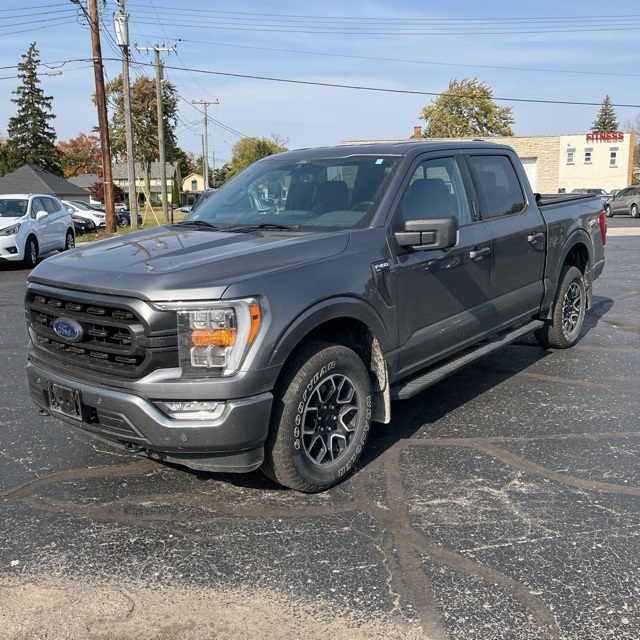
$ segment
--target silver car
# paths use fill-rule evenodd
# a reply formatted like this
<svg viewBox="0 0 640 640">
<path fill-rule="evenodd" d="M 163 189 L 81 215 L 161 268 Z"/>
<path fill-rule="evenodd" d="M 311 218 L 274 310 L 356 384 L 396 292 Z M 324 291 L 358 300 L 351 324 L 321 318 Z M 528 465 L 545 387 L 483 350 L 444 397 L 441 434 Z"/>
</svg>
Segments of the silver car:
<svg viewBox="0 0 640 640">
<path fill-rule="evenodd" d="M 640 185 L 631 185 L 619 191 L 606 203 L 605 208 L 606 216 L 610 217 L 614 215 L 627 214 L 635 218 L 640 217 Z"/>
</svg>

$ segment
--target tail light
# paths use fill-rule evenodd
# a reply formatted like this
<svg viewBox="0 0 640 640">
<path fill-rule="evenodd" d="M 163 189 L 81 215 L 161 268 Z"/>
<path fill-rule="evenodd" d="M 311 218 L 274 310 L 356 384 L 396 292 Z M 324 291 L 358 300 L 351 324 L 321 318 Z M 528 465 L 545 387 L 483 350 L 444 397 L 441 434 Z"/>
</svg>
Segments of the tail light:
<svg viewBox="0 0 640 640">
<path fill-rule="evenodd" d="M 598 220 L 599 224 L 602 243 L 604 246 L 606 243 L 606 239 L 607 225 L 605 211 L 603 210 L 598 213 Z"/>
</svg>

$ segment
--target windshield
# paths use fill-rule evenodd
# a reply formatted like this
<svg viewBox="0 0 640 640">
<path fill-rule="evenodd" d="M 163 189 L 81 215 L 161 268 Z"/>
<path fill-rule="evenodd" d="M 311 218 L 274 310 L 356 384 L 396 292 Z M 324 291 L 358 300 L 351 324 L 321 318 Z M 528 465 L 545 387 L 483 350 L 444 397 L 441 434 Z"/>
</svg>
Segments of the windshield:
<svg viewBox="0 0 640 640">
<path fill-rule="evenodd" d="M 323 231 L 358 229 L 369 225 L 392 173 L 400 158 L 396 156 L 350 156 L 348 157 L 307 160 L 294 162 L 273 158 L 253 164 L 212 195 L 197 209 L 186 216 L 184 222 L 204 221 L 220 229 L 251 227 L 270 230 Z"/>
<path fill-rule="evenodd" d="M 0 198 L 0 217 L 6 218 L 21 217 L 25 215 L 28 205 L 28 199 L 20 199 Z"/>
</svg>

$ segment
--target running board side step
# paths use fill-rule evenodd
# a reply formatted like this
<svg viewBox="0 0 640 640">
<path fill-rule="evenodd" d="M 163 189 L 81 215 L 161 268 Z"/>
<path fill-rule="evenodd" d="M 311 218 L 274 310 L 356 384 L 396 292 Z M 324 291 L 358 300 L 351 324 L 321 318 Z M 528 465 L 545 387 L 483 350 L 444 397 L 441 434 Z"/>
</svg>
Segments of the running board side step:
<svg viewBox="0 0 640 640">
<path fill-rule="evenodd" d="M 487 342 L 483 342 L 470 350 L 464 351 L 462 355 L 454 356 L 443 364 L 431 369 L 423 375 L 395 385 L 390 390 L 392 400 L 404 400 L 410 398 L 447 377 L 453 373 L 477 361 L 511 343 L 530 332 L 542 327 L 545 323 L 539 320 L 535 320 L 498 336 Z"/>
</svg>

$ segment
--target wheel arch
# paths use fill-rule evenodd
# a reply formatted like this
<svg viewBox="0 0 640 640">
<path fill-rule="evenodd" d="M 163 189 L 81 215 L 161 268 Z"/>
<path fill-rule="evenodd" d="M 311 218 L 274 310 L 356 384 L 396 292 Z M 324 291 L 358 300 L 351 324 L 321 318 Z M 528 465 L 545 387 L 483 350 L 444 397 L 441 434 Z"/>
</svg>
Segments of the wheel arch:
<svg viewBox="0 0 640 640">
<path fill-rule="evenodd" d="M 388 333 L 382 320 L 373 309 L 361 301 L 343 298 L 324 301 L 297 317 L 283 333 L 272 351 L 271 364 L 281 363 L 278 380 L 287 369 L 287 364 L 303 346 L 313 341 L 319 341 L 342 345 L 352 349 L 360 358 L 370 374 L 373 392 L 372 420 L 379 422 L 388 423 L 390 419 L 390 398 L 388 368 L 383 354 L 385 346 L 388 342 Z"/>
<path fill-rule="evenodd" d="M 592 293 L 591 262 L 593 251 L 591 242 L 587 234 L 583 230 L 579 230 L 574 235 L 571 242 L 568 243 L 563 256 L 556 266 L 556 270 L 552 277 L 546 276 L 547 286 L 547 302 L 544 312 L 539 315 L 543 319 L 551 319 L 553 312 L 553 302 L 559 283 L 560 275 L 564 266 L 574 266 L 580 270 L 583 274 L 585 286 L 586 298 L 586 309 L 591 308 Z"/>
</svg>

